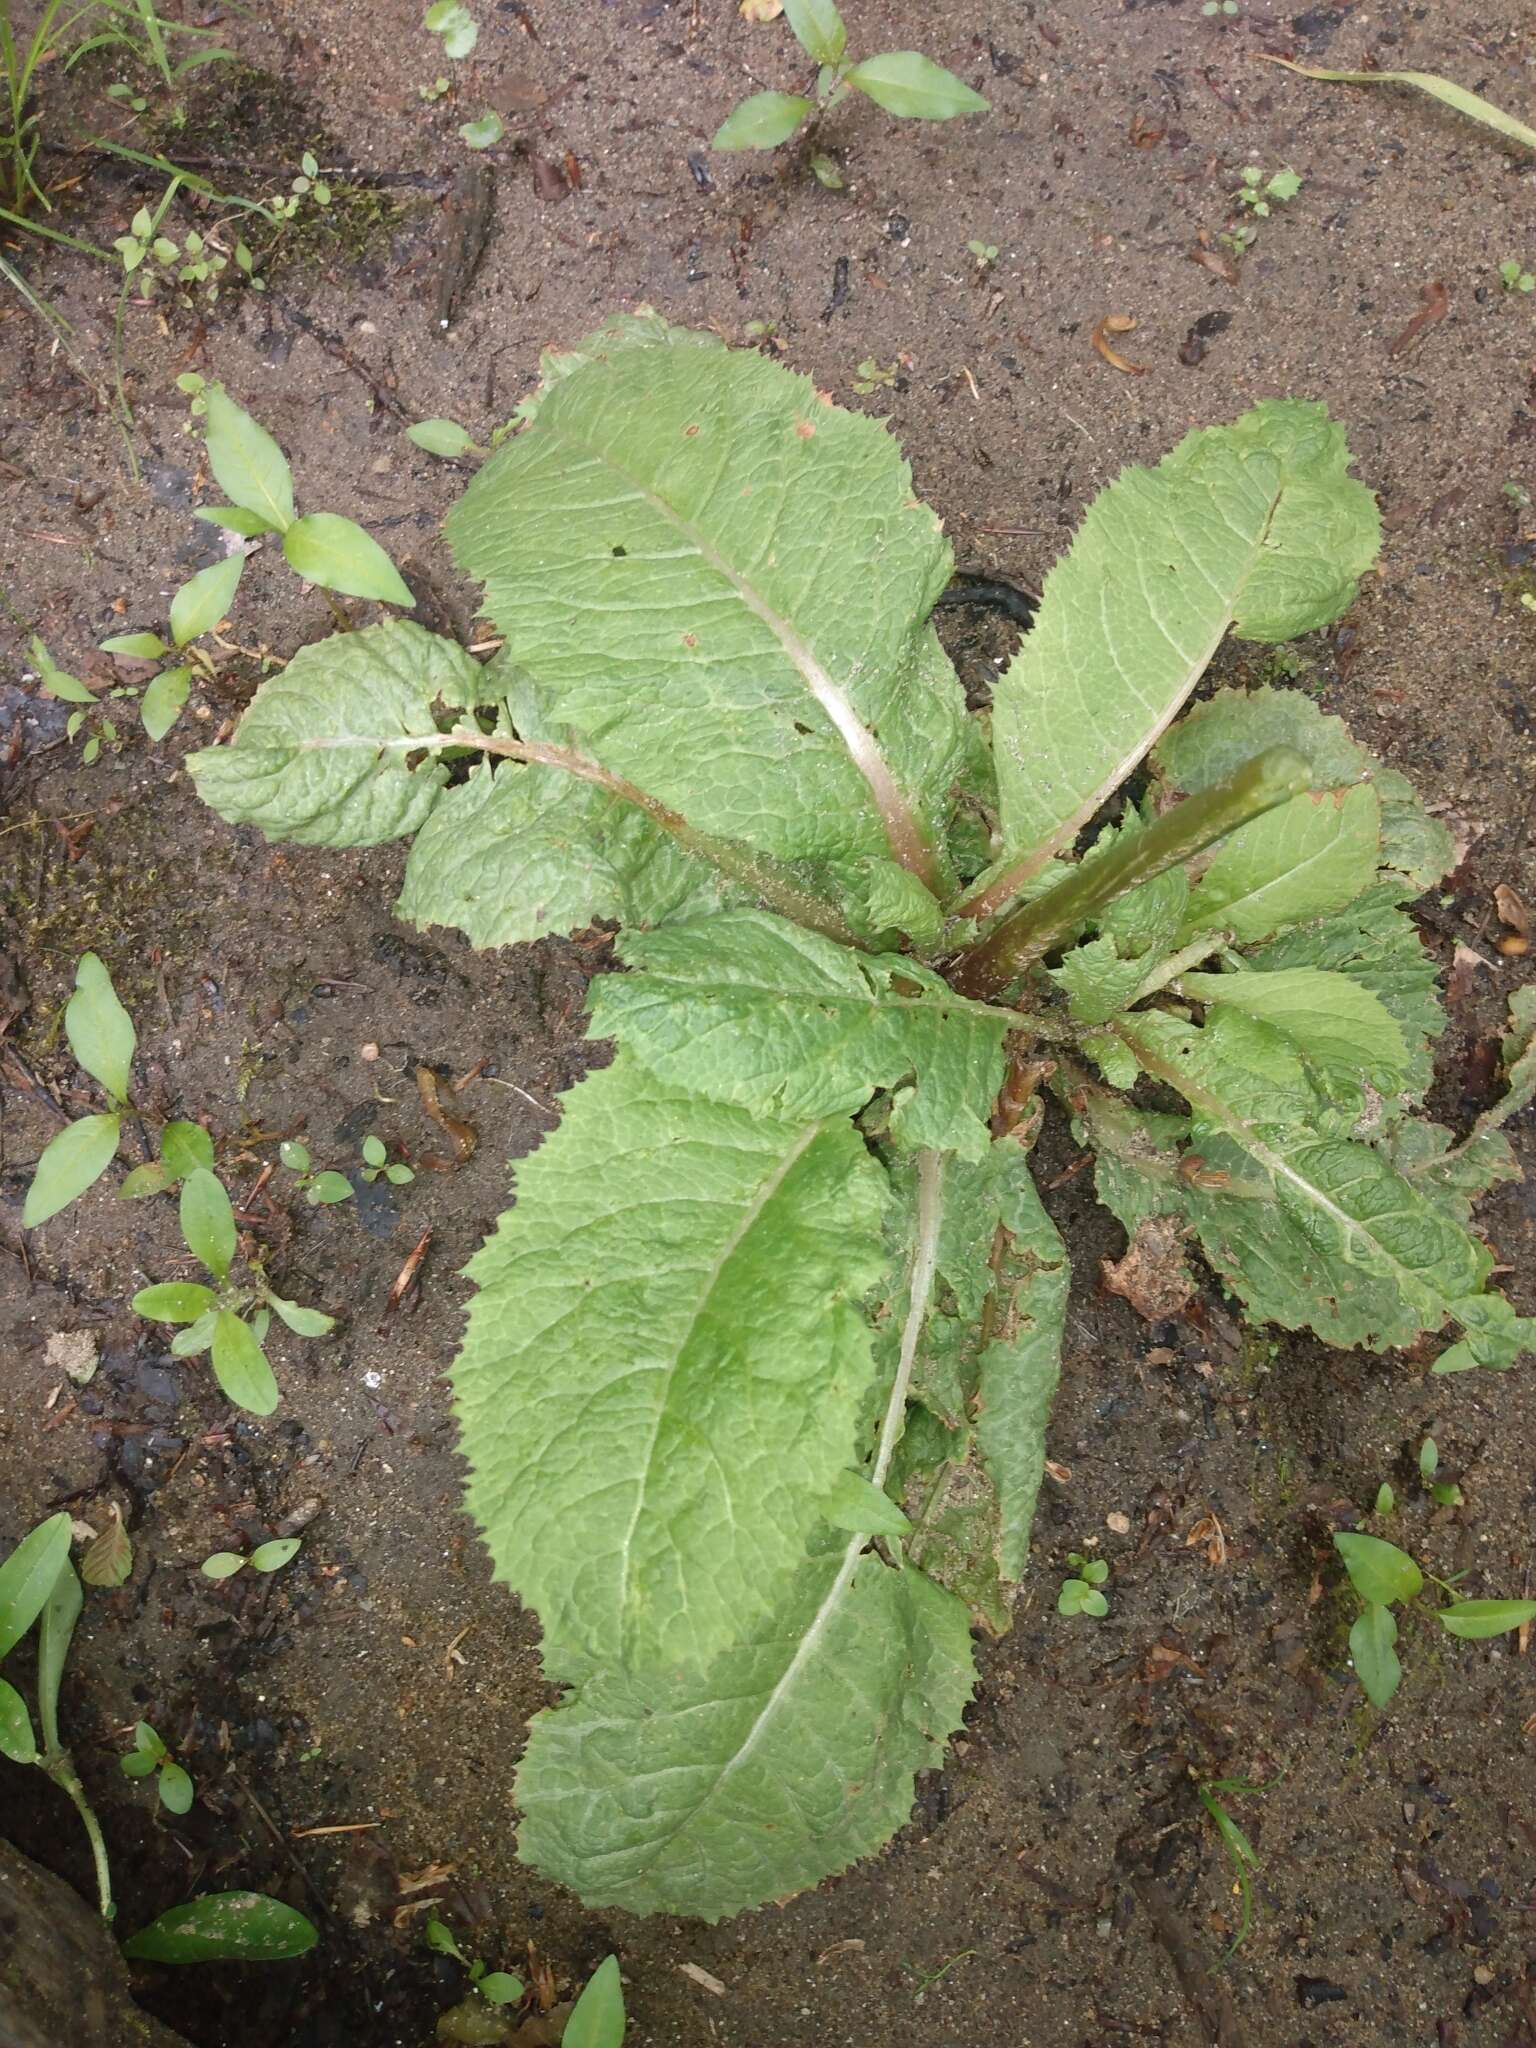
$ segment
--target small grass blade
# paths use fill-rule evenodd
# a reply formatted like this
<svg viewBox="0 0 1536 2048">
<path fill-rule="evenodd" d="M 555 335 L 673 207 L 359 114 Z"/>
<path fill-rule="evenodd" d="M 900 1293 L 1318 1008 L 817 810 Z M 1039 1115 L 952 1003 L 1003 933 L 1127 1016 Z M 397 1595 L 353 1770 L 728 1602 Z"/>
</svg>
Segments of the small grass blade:
<svg viewBox="0 0 1536 2048">
<path fill-rule="evenodd" d="M 1527 149 L 1536 151 L 1536 131 L 1473 92 L 1436 74 L 1408 71 L 1343 71 L 1312 67 L 1265 53 L 1265 59 L 1297 74 L 1318 81 L 1363 84 L 1399 84 L 1409 86 L 1441 101 L 1458 112 Z"/>
</svg>

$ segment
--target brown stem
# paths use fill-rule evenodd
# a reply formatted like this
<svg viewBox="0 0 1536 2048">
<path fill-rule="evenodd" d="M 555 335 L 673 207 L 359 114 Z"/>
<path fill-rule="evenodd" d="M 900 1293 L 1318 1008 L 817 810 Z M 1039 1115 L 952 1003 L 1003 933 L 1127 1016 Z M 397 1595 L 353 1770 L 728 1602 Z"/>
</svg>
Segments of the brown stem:
<svg viewBox="0 0 1536 2048">
<path fill-rule="evenodd" d="M 1138 834 L 1125 836 L 1101 858 L 1079 863 L 1059 884 L 1003 919 L 988 936 L 960 954 L 948 978 L 959 993 L 984 1001 L 998 998 L 1028 967 L 1071 938 L 1113 898 L 1187 860 L 1247 822 L 1308 789 L 1311 777 L 1310 764 L 1293 748 L 1279 746 L 1267 750 L 1220 783 L 1185 800 Z"/>
</svg>

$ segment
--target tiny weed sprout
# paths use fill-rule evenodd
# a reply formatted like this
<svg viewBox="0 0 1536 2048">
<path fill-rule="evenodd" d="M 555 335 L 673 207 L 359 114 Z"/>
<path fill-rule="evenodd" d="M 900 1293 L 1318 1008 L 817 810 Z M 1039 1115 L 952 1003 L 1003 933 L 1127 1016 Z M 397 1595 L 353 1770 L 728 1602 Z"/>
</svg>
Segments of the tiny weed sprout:
<svg viewBox="0 0 1536 2048">
<path fill-rule="evenodd" d="M 173 1356 L 186 1357 L 210 1353 L 214 1379 L 229 1400 L 252 1414 L 268 1415 L 277 1407 L 280 1393 L 264 1345 L 273 1314 L 298 1337 L 325 1337 L 334 1327 L 334 1318 L 278 1295 L 267 1283 L 263 1269 L 252 1260 L 247 1281 L 231 1277 L 240 1244 L 233 1209 L 226 1190 L 211 1169 L 197 1165 L 181 1182 L 179 1215 L 183 1241 L 205 1270 L 212 1285 L 171 1281 L 142 1288 L 132 1299 L 133 1312 L 146 1319 L 180 1326 L 169 1347 Z"/>
<path fill-rule="evenodd" d="M 228 1580 L 247 1567 L 259 1574 L 271 1574 L 283 1568 L 296 1556 L 301 1546 L 301 1539 L 297 1537 L 277 1539 L 261 1544 L 247 1554 L 224 1551 L 213 1553 L 202 1561 L 200 1570 L 204 1576 L 216 1581 Z"/>
<path fill-rule="evenodd" d="M 813 96 L 779 91 L 760 92 L 739 103 L 716 132 L 711 145 L 721 151 L 774 149 L 790 139 L 811 116 L 824 116 L 852 93 L 862 93 L 895 118 L 942 121 L 963 115 L 989 112 L 989 102 L 952 73 L 917 51 L 890 51 L 856 62 L 846 54 L 846 26 L 832 0 L 784 0 L 783 14 L 802 50 L 818 67 Z M 831 158 L 814 156 L 810 167 L 820 183 L 840 190 L 843 180 Z"/>
<path fill-rule="evenodd" d="M 425 1944 L 436 1953 L 450 1956 L 467 1970 L 471 1989 L 468 1998 L 438 2019 L 437 2040 L 470 2044 L 509 2038 L 503 2032 L 489 2033 L 484 2024 L 484 2006 L 499 2008 L 514 2005 L 525 1996 L 524 1981 L 510 1972 L 489 1970 L 483 1961 L 465 1956 L 448 1925 L 434 1917 L 427 1922 L 424 1934 Z"/>
<path fill-rule="evenodd" d="M 1529 294 L 1536 291 L 1536 275 L 1529 271 L 1517 259 L 1506 259 L 1499 264 L 1499 274 L 1503 288 L 1507 291 L 1520 294 Z"/>
<path fill-rule="evenodd" d="M 308 1202 L 312 1205 L 332 1205 L 353 1198 L 355 1190 L 345 1174 L 333 1169 L 317 1171 L 313 1169 L 311 1155 L 307 1146 L 298 1140 L 287 1140 L 279 1144 L 279 1157 L 282 1164 L 295 1174 Z"/>
<path fill-rule="evenodd" d="M 1511 1367 L 1536 1331 L 1492 1285 L 1495 1258 L 1471 1225 L 1476 1196 L 1515 1169 L 1501 1124 L 1536 1093 L 1536 991 L 1517 997 L 1503 1051 L 1508 1093 L 1461 1137 L 1422 1112 L 1443 1015 L 1410 904 L 1453 866 L 1452 836 L 1409 785 L 1299 689 L 1195 689 L 1224 636 L 1277 645 L 1341 617 L 1379 551 L 1378 508 L 1321 405 L 1270 400 L 1116 480 L 1092 503 L 984 717 L 973 716 L 929 617 L 953 570 L 949 547 L 888 430 L 768 357 L 638 312 L 547 358 L 543 384 L 447 518 L 448 545 L 503 645 L 488 662 L 400 618 L 304 647 L 257 691 L 231 740 L 190 757 L 199 792 L 225 820 L 321 850 L 407 840 L 399 914 L 497 947 L 613 921 L 622 968 L 590 983 L 590 1033 L 618 1049 L 563 1097 L 560 1127 L 516 1168 L 517 1197 L 469 1266 L 475 1292 L 453 1377 L 470 1506 L 501 1577 L 541 1619 L 545 1668 L 564 1697 L 534 1719 L 516 1781 L 521 1857 L 595 1906 L 720 1918 L 817 1883 L 888 1841 L 973 1693 L 972 1624 L 1006 1630 L 1026 1561 L 1065 1320 L 1070 1258 L 1031 1175 L 1033 1139 L 1053 1110 L 1095 1162 L 1095 1188 L 1168 1300 L 1193 1294 L 1197 1256 L 1250 1319 L 1380 1353 L 1441 1334 L 1437 1372 Z M 840 35 L 828 8 L 794 7 L 805 35 Z M 1078 1612 L 1105 1597 L 1082 1559 Z"/>
<path fill-rule="evenodd" d="M 441 38 L 443 54 L 451 60 L 462 60 L 473 51 L 478 40 L 479 27 L 469 9 L 458 0 L 436 0 L 427 10 L 423 22 L 425 29 Z M 446 90 L 446 81 L 438 80 L 439 86 Z"/>
<path fill-rule="evenodd" d="M 117 996 L 107 969 L 97 954 L 85 953 L 77 965 L 74 991 L 65 1009 L 64 1032 L 78 1065 L 100 1085 L 109 1109 L 74 1121 L 51 1140 L 37 1162 L 23 1207 L 22 1226 L 29 1229 L 48 1220 L 89 1189 L 105 1172 L 117 1153 L 124 1115 L 128 1112 L 132 1064 L 137 1042 L 133 1022 Z"/>
<path fill-rule="evenodd" d="M 34 1527 L 0 1564 L 0 1664 L 35 1627 L 37 1724 L 20 1690 L 0 1676 L 0 1755 L 16 1764 L 40 1768 L 74 1805 L 90 1842 L 101 1914 L 109 1921 L 115 1913 L 104 1837 L 59 1731 L 59 1701 L 66 1659 L 83 1602 L 80 1581 L 70 1560 L 71 1521 L 62 1511 Z"/>
<path fill-rule="evenodd" d="M 1064 1579 L 1058 1594 L 1057 1612 L 1065 1616 L 1084 1614 L 1098 1619 L 1108 1613 L 1108 1599 L 1100 1589 L 1109 1580 L 1110 1568 L 1104 1559 L 1090 1559 L 1080 1553 L 1069 1553 L 1067 1563 L 1075 1575 Z"/>
<path fill-rule="evenodd" d="M 134 1750 L 119 1759 L 119 1768 L 125 1776 L 136 1779 L 156 1776 L 159 1803 L 176 1816 L 183 1815 L 190 1810 L 195 1795 L 193 1782 L 188 1772 L 172 1758 L 165 1744 L 150 1724 L 141 1720 L 134 1727 Z"/>
<path fill-rule="evenodd" d="M 1269 1786 L 1238 1778 L 1200 1781 L 1195 1788 L 1198 1799 L 1212 1822 L 1229 1860 L 1240 1901 L 1239 1923 L 1233 1939 L 1221 1959 L 1224 1964 L 1246 1940 L 1251 1927 L 1254 1907 L 1252 1873 L 1260 1867 L 1258 1857 L 1245 1831 L 1240 1827 L 1223 1802 L 1225 1798 L 1265 1792 Z"/>
<path fill-rule="evenodd" d="M 393 1185 L 408 1185 L 415 1179 L 414 1171 L 402 1162 L 390 1162 L 386 1143 L 374 1134 L 364 1138 L 361 1150 L 363 1162 L 361 1177 L 371 1183 L 382 1177 Z"/>
<path fill-rule="evenodd" d="M 1358 1678 L 1373 1706 L 1385 1707 L 1396 1694 L 1403 1675 L 1396 1648 L 1400 1634 L 1395 1609 L 1417 1602 L 1424 1589 L 1424 1573 L 1409 1553 L 1380 1538 L 1358 1532 L 1340 1532 L 1333 1539 L 1354 1590 L 1364 1604 L 1349 1633 L 1349 1648 Z M 1448 1581 L 1434 1580 L 1439 1589 L 1452 1595 L 1450 1603 L 1430 1611 L 1446 1634 L 1469 1639 L 1484 1639 L 1517 1630 L 1536 1617 L 1536 1599 L 1461 1599 Z"/>
</svg>

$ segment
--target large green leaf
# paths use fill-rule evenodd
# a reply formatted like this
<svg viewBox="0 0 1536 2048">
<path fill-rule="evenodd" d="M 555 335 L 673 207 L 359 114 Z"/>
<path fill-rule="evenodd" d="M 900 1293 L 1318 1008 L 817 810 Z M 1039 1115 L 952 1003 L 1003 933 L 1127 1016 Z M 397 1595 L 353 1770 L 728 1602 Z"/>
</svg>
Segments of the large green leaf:
<svg viewBox="0 0 1536 2048">
<path fill-rule="evenodd" d="M 39 1158 L 22 1208 L 22 1227 L 32 1228 L 48 1220 L 89 1188 L 104 1173 L 116 1154 L 121 1128 L 121 1116 L 115 1112 L 84 1117 L 68 1125 L 51 1140 Z"/>
<path fill-rule="evenodd" d="M 1226 930 L 1242 943 L 1260 941 L 1289 926 L 1345 908 L 1376 881 L 1380 849 L 1379 799 L 1373 787 L 1360 783 L 1346 790 L 1302 794 L 1244 825 L 1217 846 L 1186 907 L 1183 938 L 1203 930 Z"/>
<path fill-rule="evenodd" d="M 602 917 L 638 927 L 705 911 L 721 901 L 721 881 L 703 861 L 685 852 L 638 806 L 552 766 L 507 764 L 475 771 L 461 786 L 443 792 L 412 845 L 396 910 L 417 925 L 456 925 L 479 947 L 500 946 L 580 929 Z"/>
<path fill-rule="evenodd" d="M 974 1675 L 965 1605 L 914 1570 L 897 1571 L 864 1550 L 864 1537 L 830 1537 L 820 1555 L 801 1570 L 776 1611 L 704 1672 L 658 1672 L 644 1680 L 609 1671 L 593 1678 L 567 1703 L 536 1718 L 517 1780 L 520 1856 L 547 1876 L 576 1890 L 590 1906 L 695 1915 L 712 1921 L 803 1889 L 877 1849 L 911 1813 L 914 1772 L 936 1766 L 972 1690 Z"/>
<path fill-rule="evenodd" d="M 567 1095 L 561 1129 L 518 1171 L 518 1200 L 469 1267 L 478 1288 L 453 1380 L 470 1478 L 467 1498 L 499 1571 L 541 1615 L 546 1665 L 566 1678 L 603 1664 L 644 1671 L 707 1660 L 769 1622 L 820 1521 L 818 1505 L 852 1457 L 873 1374 L 870 1333 L 857 1304 L 884 1269 L 878 1230 L 884 1178 L 848 1122 L 782 1121 L 708 1101 L 651 1075 L 625 1054 Z"/>
<path fill-rule="evenodd" d="M 593 1034 L 618 1037 L 653 1073 L 711 1098 L 791 1119 L 823 1117 L 860 1108 L 878 1087 L 897 1087 L 892 1132 L 905 1146 L 946 1148 L 979 1158 L 990 1143 L 986 1120 L 1003 1076 L 1002 1046 L 1010 1013 L 958 998 L 936 974 L 901 956 L 865 956 L 767 912 L 741 911 L 620 939 L 620 956 L 640 973 L 602 978 L 593 987 Z"/>
<path fill-rule="evenodd" d="M 1348 976 L 1311 966 L 1262 972 L 1189 973 L 1180 978 L 1180 991 L 1207 1005 L 1232 1007 L 1271 1026 L 1291 1041 L 1307 1065 L 1331 1082 L 1356 1082 L 1363 1078 L 1384 1091 L 1401 1085 L 1410 1058 L 1402 1029 L 1378 996 Z"/>
<path fill-rule="evenodd" d="M 204 799 L 230 823 L 258 825 L 268 837 L 328 846 L 370 845 L 414 831 L 426 821 L 447 777 L 436 753 L 420 756 L 403 743 L 438 733 L 438 708 L 454 709 L 479 702 L 483 689 L 481 666 L 456 645 L 408 621 L 394 620 L 303 647 L 280 674 L 262 685 L 228 747 L 205 749 L 186 761 Z"/>
<path fill-rule="evenodd" d="M 1415 893 L 1431 888 L 1452 867 L 1453 847 L 1449 828 L 1431 816 L 1406 776 L 1389 768 L 1351 737 L 1342 719 L 1324 713 L 1313 698 L 1300 689 L 1281 690 L 1266 686 L 1250 691 L 1225 689 L 1191 708 L 1159 742 L 1152 764 L 1167 789 L 1191 795 L 1221 781 L 1266 746 L 1292 745 L 1311 762 L 1317 788 L 1340 787 L 1368 779 L 1381 801 L 1381 863 Z"/>
<path fill-rule="evenodd" d="M 1347 1137 L 1319 1134 L 1317 1109 L 1307 1112 L 1303 1091 L 1254 1034 L 1269 1028 L 1224 1012 L 1201 1030 L 1170 1014 L 1128 1017 L 1117 1029 L 1148 1073 L 1176 1087 L 1192 1106 L 1191 1141 L 1201 1172 L 1168 1194 L 1168 1208 L 1181 1205 L 1199 1233 L 1207 1255 L 1258 1319 L 1315 1331 L 1336 1346 L 1401 1347 L 1453 1320 L 1464 1327 L 1465 1364 L 1507 1364 L 1530 1337 L 1501 1297 L 1483 1294 L 1493 1257 L 1447 1208 L 1397 1170 L 1382 1151 Z"/>
<path fill-rule="evenodd" d="M 667 330 L 637 321 L 594 337 L 558 364 L 525 427 L 482 468 L 446 524 L 459 566 L 485 581 L 487 610 L 556 716 L 611 770 L 635 781 L 704 829 L 788 858 L 897 853 L 911 866 L 926 862 L 966 747 L 963 697 L 926 619 L 950 572 L 950 553 L 935 516 L 914 498 L 908 466 L 882 424 L 830 405 L 807 380 L 757 354 L 677 345 Z"/>
<path fill-rule="evenodd" d="M 1044 858 L 1065 845 L 1161 735 L 1185 701 L 1229 628 L 1248 640 L 1279 641 L 1324 625 L 1347 607 L 1379 544 L 1379 522 L 1372 494 L 1348 477 L 1345 437 L 1317 404 L 1270 400 L 1231 425 L 1192 433 L 1153 470 L 1128 470 L 1092 503 L 1070 553 L 1048 575 L 1036 624 L 994 692 L 994 731 L 1003 836 L 1007 847 Z"/>
</svg>

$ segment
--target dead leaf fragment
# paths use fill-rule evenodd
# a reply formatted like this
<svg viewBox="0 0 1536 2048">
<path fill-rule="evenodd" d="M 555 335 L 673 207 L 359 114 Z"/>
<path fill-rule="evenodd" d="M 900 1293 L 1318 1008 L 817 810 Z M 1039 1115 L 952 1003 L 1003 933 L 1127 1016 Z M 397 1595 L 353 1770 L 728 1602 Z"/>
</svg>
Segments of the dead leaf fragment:
<svg viewBox="0 0 1536 2048">
<path fill-rule="evenodd" d="M 1449 291 L 1442 281 L 1431 281 L 1420 289 L 1420 308 L 1386 349 L 1388 356 L 1394 358 L 1410 352 L 1417 345 L 1429 328 L 1444 321 L 1449 309 Z"/>
<path fill-rule="evenodd" d="M 45 1363 L 51 1371 L 63 1371 L 74 1383 L 83 1385 L 91 1380 L 97 1369 L 99 1358 L 95 1337 L 90 1331 L 59 1331 L 51 1334 L 46 1341 L 44 1353 Z"/>
<path fill-rule="evenodd" d="M 829 1961 L 846 1954 L 861 1954 L 865 1952 L 866 1942 L 861 1938 L 844 1938 L 830 1945 L 818 1954 L 816 1960 L 818 1967 L 824 1967 Z"/>
<path fill-rule="evenodd" d="M 1529 938 L 1531 934 L 1531 918 L 1529 910 L 1520 894 L 1508 884 L 1501 883 L 1496 885 L 1493 892 L 1496 910 L 1502 922 L 1518 936 Z"/>
<path fill-rule="evenodd" d="M 1110 314 L 1101 319 L 1092 332 L 1091 339 L 1093 347 L 1110 366 L 1123 373 L 1138 376 L 1146 373 L 1147 366 L 1131 362 L 1113 347 L 1107 337 L 1132 333 L 1139 324 L 1133 316 Z"/>
<path fill-rule="evenodd" d="M 1190 260 L 1196 263 L 1234 290 L 1238 288 L 1240 279 L 1239 267 L 1235 258 L 1229 251 L 1211 246 L 1208 242 L 1200 241 L 1189 252 Z"/>
<path fill-rule="evenodd" d="M 1141 1220 L 1122 1259 L 1101 1261 L 1101 1278 L 1106 1291 L 1124 1297 L 1136 1312 L 1149 1321 L 1161 1321 L 1179 1313 L 1195 1294 L 1195 1283 L 1184 1261 L 1182 1229 L 1175 1217 L 1157 1216 Z"/>
<path fill-rule="evenodd" d="M 1193 1526 L 1184 1539 L 1185 1548 L 1203 1548 L 1208 1563 L 1216 1567 L 1225 1563 L 1228 1555 L 1225 1533 L 1219 1520 L 1213 1512 L 1207 1512 Z"/>
<path fill-rule="evenodd" d="M 133 1549 L 118 1509 L 114 1504 L 108 1526 L 95 1536 L 81 1558 L 79 1567 L 80 1577 L 86 1584 L 110 1588 L 121 1586 L 131 1574 L 133 1563 Z"/>
<path fill-rule="evenodd" d="M 1471 992 L 1473 977 L 1478 968 L 1493 971 L 1496 964 L 1465 943 L 1457 943 L 1454 949 L 1452 969 L 1447 984 L 1447 1004 L 1454 1008 L 1465 1002 Z"/>
<path fill-rule="evenodd" d="M 711 1994 L 722 1998 L 727 1995 L 726 1987 L 722 1981 L 697 1964 L 685 1961 L 678 1965 L 679 1972 Z"/>
<path fill-rule="evenodd" d="M 419 1097 L 425 1113 L 445 1131 L 454 1142 L 457 1155 L 457 1164 L 462 1165 L 472 1157 L 478 1142 L 478 1134 L 474 1126 L 462 1120 L 449 1116 L 440 1103 L 438 1078 L 432 1069 L 424 1065 L 418 1065 L 415 1074 Z"/>
<path fill-rule="evenodd" d="M 779 18 L 783 11 L 783 0 L 740 0 L 739 13 L 744 22 L 758 24 L 767 23 Z"/>
</svg>

